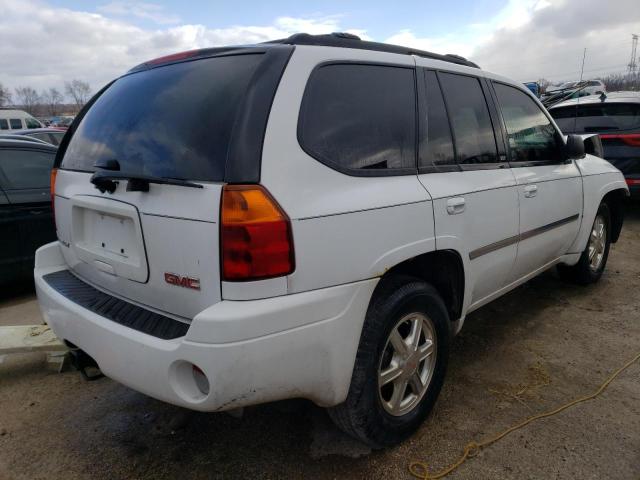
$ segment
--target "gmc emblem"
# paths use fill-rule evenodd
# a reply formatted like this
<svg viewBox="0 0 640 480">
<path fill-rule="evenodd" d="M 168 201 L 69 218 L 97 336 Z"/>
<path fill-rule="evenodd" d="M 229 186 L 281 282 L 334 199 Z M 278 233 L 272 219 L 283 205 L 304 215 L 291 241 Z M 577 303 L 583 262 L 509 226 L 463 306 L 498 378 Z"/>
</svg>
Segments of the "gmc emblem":
<svg viewBox="0 0 640 480">
<path fill-rule="evenodd" d="M 165 272 L 164 275 L 165 282 L 169 284 L 182 287 L 196 290 L 200 290 L 200 280 L 195 278 L 185 277 L 173 273 Z"/>
</svg>

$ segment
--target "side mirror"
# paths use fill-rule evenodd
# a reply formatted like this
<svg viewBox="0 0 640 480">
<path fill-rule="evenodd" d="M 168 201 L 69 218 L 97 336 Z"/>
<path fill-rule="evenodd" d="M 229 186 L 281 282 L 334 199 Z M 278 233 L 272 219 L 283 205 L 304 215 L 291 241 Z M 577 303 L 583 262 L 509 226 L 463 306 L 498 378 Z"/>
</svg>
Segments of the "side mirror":
<svg viewBox="0 0 640 480">
<path fill-rule="evenodd" d="M 566 148 L 566 152 L 568 159 L 574 160 L 581 159 L 585 157 L 585 145 L 582 137 L 578 135 L 571 134 L 567 136 Z"/>
</svg>

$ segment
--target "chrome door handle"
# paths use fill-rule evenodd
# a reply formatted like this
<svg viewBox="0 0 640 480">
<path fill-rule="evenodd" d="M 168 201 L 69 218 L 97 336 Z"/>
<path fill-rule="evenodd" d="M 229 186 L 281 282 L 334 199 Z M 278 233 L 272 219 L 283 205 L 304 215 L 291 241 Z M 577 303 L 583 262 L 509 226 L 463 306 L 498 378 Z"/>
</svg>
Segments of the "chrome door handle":
<svg viewBox="0 0 640 480">
<path fill-rule="evenodd" d="M 537 195 L 537 185 L 529 185 L 524 187 L 524 194 L 525 198 L 529 198 L 536 197 Z"/>
<path fill-rule="evenodd" d="M 465 199 L 461 197 L 456 197 L 447 200 L 447 211 L 449 215 L 453 215 L 462 213 L 465 209 Z"/>
</svg>

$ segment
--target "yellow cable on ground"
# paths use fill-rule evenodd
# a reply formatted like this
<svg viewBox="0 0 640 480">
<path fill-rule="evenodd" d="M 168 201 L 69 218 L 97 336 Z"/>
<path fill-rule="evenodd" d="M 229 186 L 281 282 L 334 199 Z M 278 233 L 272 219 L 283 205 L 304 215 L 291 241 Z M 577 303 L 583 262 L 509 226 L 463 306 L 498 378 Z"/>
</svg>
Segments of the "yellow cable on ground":
<svg viewBox="0 0 640 480">
<path fill-rule="evenodd" d="M 532 416 L 494 436 L 482 442 L 471 442 L 466 445 L 462 455 L 456 462 L 437 473 L 430 474 L 427 463 L 419 461 L 412 462 L 409 466 L 409 471 L 414 477 L 424 480 L 436 480 L 444 477 L 448 475 L 464 463 L 468 458 L 472 458 L 478 454 L 482 449 L 487 447 L 515 431 L 537 420 L 555 415 L 579 403 L 594 399 L 602 393 L 615 378 L 634 363 L 640 359 L 640 352 L 635 357 L 626 363 L 607 378 L 605 382 L 593 393 L 576 399 L 553 410 Z"/>
</svg>

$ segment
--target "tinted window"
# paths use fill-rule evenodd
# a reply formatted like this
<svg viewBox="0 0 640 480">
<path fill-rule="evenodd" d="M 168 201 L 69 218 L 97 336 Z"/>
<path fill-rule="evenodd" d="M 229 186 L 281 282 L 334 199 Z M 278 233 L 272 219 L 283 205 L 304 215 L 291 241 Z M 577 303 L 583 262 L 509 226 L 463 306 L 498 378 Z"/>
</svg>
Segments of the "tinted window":
<svg viewBox="0 0 640 480">
<path fill-rule="evenodd" d="M 420 166 L 456 165 L 451 133 L 444 101 L 437 77 L 434 71 L 426 71 L 427 134 L 427 138 L 421 143 Z"/>
<path fill-rule="evenodd" d="M 557 161 L 561 159 L 561 151 L 559 147 L 557 132 L 552 124 L 537 104 L 525 93 L 515 88 L 501 84 L 494 84 L 499 105 L 506 125 L 508 142 L 512 162 Z"/>
<path fill-rule="evenodd" d="M 22 123 L 21 119 L 9 119 L 10 123 L 11 129 L 22 129 Z"/>
<path fill-rule="evenodd" d="M 610 131 L 633 129 L 640 128 L 640 103 L 615 103 L 607 103 L 589 104 L 556 108 L 549 111 L 563 133 L 595 133 L 599 132 L 606 133 Z"/>
<path fill-rule="evenodd" d="M 0 149 L 0 169 L 8 181 L 6 188 L 10 189 L 47 188 L 50 183 L 50 174 L 54 159 L 54 154 L 52 153 L 24 150 L 18 150 Z"/>
<path fill-rule="evenodd" d="M 44 141 L 48 143 L 52 143 L 52 141 L 48 133 L 35 133 L 28 136 Z"/>
<path fill-rule="evenodd" d="M 440 73 L 441 84 L 447 103 L 448 111 L 453 129 L 459 164 L 469 164 L 498 163 L 496 144 L 492 125 L 487 105 L 479 80 L 472 77 L 446 73 Z"/>
<path fill-rule="evenodd" d="M 0 130 L 8 130 L 9 128 L 9 124 L 7 120 L 8 119 L 0 119 Z"/>
<path fill-rule="evenodd" d="M 307 152 L 319 160 L 330 165 L 351 170 L 363 170 L 415 168 L 415 123 L 416 107 L 413 69 L 370 65 L 328 65 L 318 69 L 312 76 L 306 90 L 300 118 L 300 142 Z"/>
<path fill-rule="evenodd" d="M 41 128 L 41 127 L 40 123 L 36 120 L 32 118 L 26 118 L 25 121 L 27 128 L 31 129 L 34 128 Z"/>
<path fill-rule="evenodd" d="M 128 75 L 118 80 L 101 95 L 85 116 L 67 148 L 62 164 L 64 168 L 88 171 L 94 171 L 93 165 L 97 160 L 117 159 L 123 172 L 163 177 L 215 181 L 223 180 L 231 134 L 235 119 L 251 77 L 263 55 L 252 54 L 212 58 L 169 65 Z"/>
<path fill-rule="evenodd" d="M 58 146 L 62 140 L 63 136 L 64 138 L 64 134 L 63 132 L 55 133 L 50 132 L 49 135 L 51 139 L 51 143 L 54 145 Z"/>
</svg>

